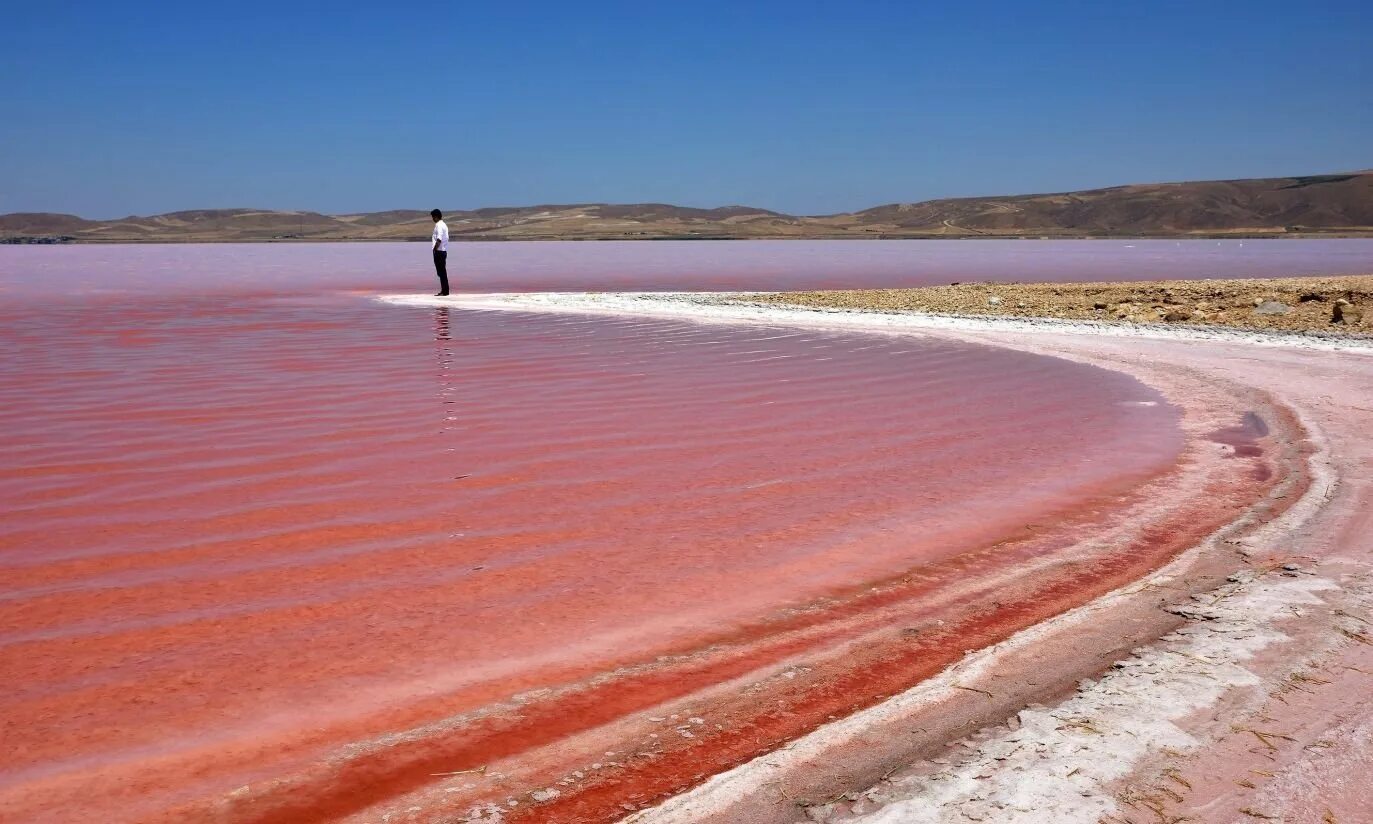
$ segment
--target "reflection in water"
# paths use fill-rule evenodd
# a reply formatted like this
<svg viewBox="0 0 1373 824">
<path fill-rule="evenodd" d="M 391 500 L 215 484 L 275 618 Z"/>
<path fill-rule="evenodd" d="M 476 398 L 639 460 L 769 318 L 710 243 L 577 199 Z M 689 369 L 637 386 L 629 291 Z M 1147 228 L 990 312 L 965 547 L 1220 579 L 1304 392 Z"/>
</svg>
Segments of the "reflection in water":
<svg viewBox="0 0 1373 824">
<path fill-rule="evenodd" d="M 437 307 L 434 313 L 434 331 L 436 344 L 436 353 L 438 364 L 439 396 L 444 406 L 445 418 L 441 433 L 446 434 L 452 429 L 453 422 L 457 420 L 456 409 L 456 390 L 453 371 L 455 357 L 451 335 L 449 307 Z M 447 450 L 452 451 L 455 447 L 448 445 Z"/>
</svg>

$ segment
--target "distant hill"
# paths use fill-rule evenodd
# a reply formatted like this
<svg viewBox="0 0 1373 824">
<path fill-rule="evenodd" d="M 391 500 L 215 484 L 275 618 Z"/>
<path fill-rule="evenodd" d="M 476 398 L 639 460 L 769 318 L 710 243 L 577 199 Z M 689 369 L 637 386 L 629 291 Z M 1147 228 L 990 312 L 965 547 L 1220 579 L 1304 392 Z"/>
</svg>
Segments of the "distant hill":
<svg viewBox="0 0 1373 824">
<path fill-rule="evenodd" d="M 1105 234 L 1179 234 L 1247 231 L 1268 232 L 1298 229 L 1332 231 L 1373 226 L 1373 174 L 1361 173 L 1287 178 L 1134 185 L 1064 193 L 1001 197 L 953 199 L 881 206 L 852 215 L 859 225 L 923 229 L 940 227 L 962 229 L 970 233 L 1013 234 L 1050 230 Z"/>
<path fill-rule="evenodd" d="M 819 216 L 793 216 L 741 205 L 706 209 L 657 204 L 583 204 L 485 208 L 445 213 L 454 240 L 756 238 L 1114 236 L 1265 236 L 1291 234 L 1373 234 L 1373 171 L 1300 177 L 1135 185 L 1063 193 L 947 199 L 884 205 L 853 213 Z M 0 214 L 0 239 L 61 237 L 83 242 L 333 240 L 425 240 L 432 230 L 426 209 L 338 215 L 249 209 L 215 209 L 91 221 L 72 215 L 40 213 Z"/>
</svg>

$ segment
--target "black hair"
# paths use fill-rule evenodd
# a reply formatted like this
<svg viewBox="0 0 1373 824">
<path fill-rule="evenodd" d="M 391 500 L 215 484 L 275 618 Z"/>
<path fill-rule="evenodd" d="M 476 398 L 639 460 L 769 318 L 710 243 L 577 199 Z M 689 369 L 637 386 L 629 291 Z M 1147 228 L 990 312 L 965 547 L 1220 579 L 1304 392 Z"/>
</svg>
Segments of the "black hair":
<svg viewBox="0 0 1373 824">
<path fill-rule="evenodd" d="M 433 209 L 430 213 L 431 218 L 437 220 L 442 218 L 442 212 L 438 209 Z"/>
</svg>

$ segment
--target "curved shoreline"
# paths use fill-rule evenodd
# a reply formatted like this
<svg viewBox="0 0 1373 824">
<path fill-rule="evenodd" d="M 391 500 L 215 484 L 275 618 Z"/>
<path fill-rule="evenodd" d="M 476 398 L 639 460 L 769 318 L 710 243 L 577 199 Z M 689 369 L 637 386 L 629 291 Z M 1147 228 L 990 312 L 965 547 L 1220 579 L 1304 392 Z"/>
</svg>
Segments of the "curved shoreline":
<svg viewBox="0 0 1373 824">
<path fill-rule="evenodd" d="M 1239 343 L 1266 348 L 1279 347 L 1373 354 L 1373 338 L 1331 333 L 1313 335 L 1290 331 L 1265 331 L 1228 326 L 1152 323 L 1112 323 L 1099 320 L 873 309 L 764 302 L 756 298 L 786 295 L 773 292 L 537 292 L 521 293 L 456 294 L 446 298 L 407 294 L 374 295 L 378 301 L 400 306 L 429 307 L 448 306 L 457 308 L 606 315 L 640 315 L 686 319 L 704 323 L 752 322 L 856 330 L 935 334 L 992 333 L 1004 338 L 1004 333 L 1062 333 L 1133 339 Z M 988 344 L 986 337 L 970 338 Z"/>
<path fill-rule="evenodd" d="M 961 658 L 968 647 L 982 647 L 1145 572 L 1184 547 L 1191 529 L 1225 516 L 1158 505 L 1181 476 L 1196 491 L 1217 486 L 1229 509 L 1247 496 L 1231 489 L 1276 484 L 1271 476 L 1246 480 L 1252 460 L 1229 462 L 1210 452 L 1190 470 L 1168 463 L 1142 484 L 1134 478 L 1057 513 L 1027 514 L 1043 527 L 1024 534 L 997 534 L 941 563 L 850 587 L 818 601 L 796 604 L 752 625 L 658 659 L 503 703 L 477 715 L 449 718 L 354 748 L 307 772 L 252 786 L 214 805 L 217 816 L 233 821 L 370 820 L 382 813 L 398 815 L 417 807 L 430 816 L 479 811 L 513 798 L 520 806 L 501 811 L 502 820 L 611 820 L 625 811 L 690 787 L 703 778 L 807 733 L 830 717 L 842 717 L 904 689 Z M 1194 424 L 1201 432 L 1233 424 L 1239 412 Z M 1140 514 L 1131 520 L 1117 516 L 1122 497 Z M 487 769 L 477 781 L 468 774 L 479 765 Z M 686 723 L 660 727 L 675 714 Z"/>
<path fill-rule="evenodd" d="M 886 726 L 912 725 L 911 709 L 896 712 L 892 707 L 909 693 L 826 726 L 773 753 L 715 777 L 702 786 L 635 817 L 635 821 L 698 821 L 711 820 L 794 821 L 803 811 L 812 818 L 839 820 L 859 813 L 841 803 L 816 809 L 815 803 L 848 796 L 859 799 L 857 807 L 900 803 L 888 786 L 907 764 L 974 729 L 1000 722 L 1029 701 L 1061 697 L 1065 686 L 993 699 L 977 683 L 991 684 L 1006 671 L 1007 648 L 997 645 L 977 653 L 910 691 L 922 693 L 922 702 L 949 677 L 963 680 L 944 684 L 938 713 L 961 720 L 912 743 L 909 731 L 883 733 L 877 716 L 887 710 Z M 1164 365 L 1155 365 L 1152 380 L 1138 350 L 1159 344 L 1192 346 L 1230 340 L 1298 350 L 1310 354 L 1339 350 L 1370 351 L 1356 343 L 1232 333 L 1217 335 L 1192 329 L 1101 331 L 1088 324 L 882 315 L 857 312 L 831 312 L 729 303 L 733 296 L 667 295 L 530 295 L 462 297 L 456 302 L 475 308 L 654 314 L 724 322 L 759 321 L 945 335 L 1066 357 L 1129 372 L 1158 388 Z M 1150 594 L 1128 609 L 1122 600 L 1132 590 L 1135 597 L 1178 578 L 1176 567 L 1188 558 L 1186 593 L 1213 591 L 1217 586 L 1254 587 L 1254 581 L 1226 582 L 1225 577 L 1247 562 L 1218 534 L 1144 580 L 1017 634 L 1026 653 L 1069 642 L 1080 652 L 1083 638 L 1052 640 L 1074 622 L 1090 619 L 1098 644 L 1106 647 L 1097 659 L 1078 663 L 1090 676 L 1113 660 L 1125 658 L 1141 636 L 1127 643 L 1102 620 L 1113 615 L 1118 631 L 1128 624 L 1153 623 L 1144 639 L 1163 637 L 1187 619 L 1160 610 Z M 1304 453 L 1295 418 L 1302 418 L 1318 441 L 1320 428 L 1301 407 L 1279 397 L 1273 408 L 1290 407 L 1293 417 L 1284 428 L 1289 449 L 1284 461 L 1299 470 L 1305 465 L 1320 480 L 1319 468 Z M 1216 371 L 1207 364 L 1191 364 L 1192 381 L 1217 382 Z M 1095 795 L 1099 812 L 1111 803 L 1105 778 Z M 866 768 L 855 761 L 855 752 L 871 754 L 881 752 Z M 1259 545 L 1273 542 L 1261 531 L 1245 539 Z M 1135 754 L 1129 765 L 1139 765 L 1154 753 L 1147 750 Z M 1285 507 L 1293 490 L 1289 488 L 1271 503 Z M 427 304 L 430 299 L 391 298 L 392 302 Z M 1176 379 L 1165 393 L 1177 399 L 1180 385 Z M 1309 491 L 1297 509 L 1311 508 Z M 1093 350 L 1084 341 L 1107 343 Z M 985 660 L 988 655 L 999 659 L 995 668 Z M 786 758 L 793 762 L 787 768 L 776 766 Z M 945 805 L 952 816 L 956 798 Z"/>
</svg>

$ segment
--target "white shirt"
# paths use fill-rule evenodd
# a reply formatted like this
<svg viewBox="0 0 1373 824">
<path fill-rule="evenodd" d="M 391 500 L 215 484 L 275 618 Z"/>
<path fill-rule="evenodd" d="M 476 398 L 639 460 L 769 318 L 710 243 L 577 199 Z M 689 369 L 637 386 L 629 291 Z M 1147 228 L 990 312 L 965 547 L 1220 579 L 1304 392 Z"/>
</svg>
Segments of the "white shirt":
<svg viewBox="0 0 1373 824">
<path fill-rule="evenodd" d="M 437 241 L 438 245 L 434 250 L 446 252 L 449 238 L 449 231 L 444 220 L 440 220 L 435 223 L 433 233 L 431 239 L 431 246 L 433 241 Z"/>
</svg>

